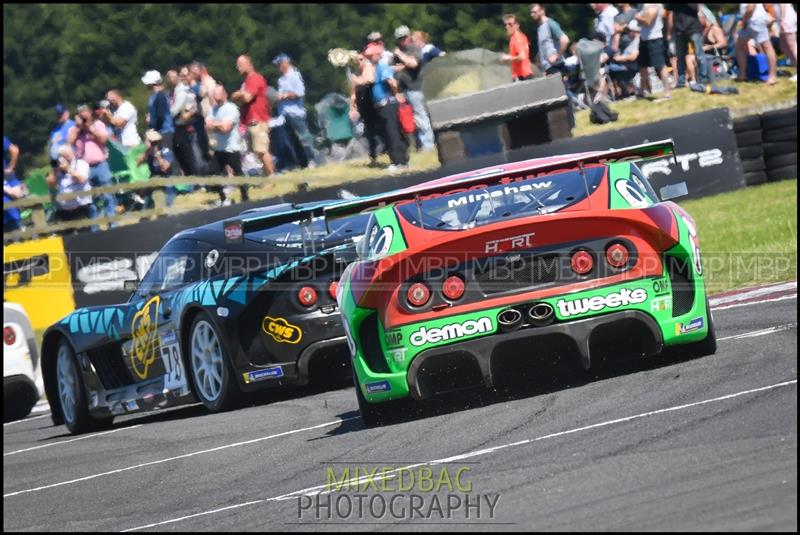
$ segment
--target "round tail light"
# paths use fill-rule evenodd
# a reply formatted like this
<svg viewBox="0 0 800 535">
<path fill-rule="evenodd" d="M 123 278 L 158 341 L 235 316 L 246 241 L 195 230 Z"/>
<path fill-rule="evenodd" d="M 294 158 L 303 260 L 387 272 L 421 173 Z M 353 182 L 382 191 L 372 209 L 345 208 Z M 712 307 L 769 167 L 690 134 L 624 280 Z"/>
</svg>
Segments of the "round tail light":
<svg viewBox="0 0 800 535">
<path fill-rule="evenodd" d="M 329 286 L 328 288 L 328 292 L 332 299 L 336 300 L 337 291 L 338 287 L 338 281 L 332 281 Z"/>
<path fill-rule="evenodd" d="M 10 326 L 5 326 L 3 332 L 3 337 L 5 345 L 11 346 L 15 344 L 16 340 L 16 333 L 14 329 Z"/>
<path fill-rule="evenodd" d="M 318 297 L 317 293 L 315 289 L 309 286 L 304 286 L 299 290 L 298 295 L 298 300 L 300 304 L 304 306 L 309 307 L 313 305 L 317 302 Z"/>
<path fill-rule="evenodd" d="M 630 257 L 628 249 L 623 245 L 618 243 L 609 247 L 606 252 L 606 261 L 612 266 L 616 268 L 620 268 L 626 265 Z"/>
<path fill-rule="evenodd" d="M 463 296 L 465 289 L 465 282 L 459 277 L 454 275 L 449 277 L 443 282 L 442 291 L 445 297 L 450 300 L 456 300 Z"/>
<path fill-rule="evenodd" d="M 417 282 L 413 284 L 408 288 L 407 297 L 408 302 L 413 306 L 420 307 L 426 304 L 430 298 L 430 291 L 425 284 Z"/>
<path fill-rule="evenodd" d="M 586 251 L 581 250 L 574 253 L 571 258 L 571 267 L 574 272 L 580 275 L 584 275 L 590 272 L 593 267 L 593 259 L 591 254 Z"/>
</svg>

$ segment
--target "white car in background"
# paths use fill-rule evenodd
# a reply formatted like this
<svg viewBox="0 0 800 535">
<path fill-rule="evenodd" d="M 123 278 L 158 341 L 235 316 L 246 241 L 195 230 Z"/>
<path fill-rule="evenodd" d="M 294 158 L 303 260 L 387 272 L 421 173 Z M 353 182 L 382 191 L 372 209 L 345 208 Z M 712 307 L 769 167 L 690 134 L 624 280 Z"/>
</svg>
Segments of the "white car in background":
<svg viewBox="0 0 800 535">
<path fill-rule="evenodd" d="M 31 411 L 38 401 L 43 390 L 43 385 L 34 333 L 32 326 L 22 306 L 15 303 L 4 302 L 3 326 L 4 410 L 4 422 L 25 418 Z"/>
</svg>

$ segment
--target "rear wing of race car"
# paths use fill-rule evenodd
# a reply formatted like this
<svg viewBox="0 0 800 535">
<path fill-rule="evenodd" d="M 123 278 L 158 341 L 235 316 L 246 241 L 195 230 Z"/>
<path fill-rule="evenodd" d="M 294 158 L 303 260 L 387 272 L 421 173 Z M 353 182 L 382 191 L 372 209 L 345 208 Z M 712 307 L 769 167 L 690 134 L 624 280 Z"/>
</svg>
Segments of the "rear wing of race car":
<svg viewBox="0 0 800 535">
<path fill-rule="evenodd" d="M 315 205 L 294 208 L 290 210 L 261 214 L 254 212 L 242 214 L 239 218 L 223 221 L 223 230 L 226 243 L 241 243 L 246 233 L 255 232 L 288 223 L 308 220 L 325 215 L 323 209 L 332 203 L 320 203 Z"/>
<path fill-rule="evenodd" d="M 601 164 L 625 161 L 635 162 L 661 158 L 675 155 L 673 139 L 667 139 L 650 143 L 598 152 L 573 154 L 556 161 L 540 163 L 535 161 L 528 165 L 509 171 L 500 166 L 483 170 L 476 170 L 473 174 L 450 181 L 438 179 L 434 184 L 423 184 L 403 189 L 324 206 L 322 211 L 326 218 L 336 218 L 354 214 L 368 209 L 381 207 L 402 200 L 413 199 L 419 196 L 445 192 L 474 185 L 497 181 L 504 178 L 513 178 L 534 173 L 540 173 L 583 166 L 593 164 Z"/>
</svg>

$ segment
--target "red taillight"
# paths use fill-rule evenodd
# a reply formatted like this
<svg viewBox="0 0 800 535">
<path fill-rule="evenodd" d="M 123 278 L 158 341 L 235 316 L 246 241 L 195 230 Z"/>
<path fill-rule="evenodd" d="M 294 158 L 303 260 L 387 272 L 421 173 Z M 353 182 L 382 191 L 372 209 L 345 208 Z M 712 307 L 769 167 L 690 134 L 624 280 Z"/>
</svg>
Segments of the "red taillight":
<svg viewBox="0 0 800 535">
<path fill-rule="evenodd" d="M 425 305 L 428 301 L 430 297 L 430 291 L 426 285 L 418 282 L 411 285 L 407 292 L 407 301 L 413 306 L 419 307 Z"/>
<path fill-rule="evenodd" d="M 9 326 L 5 326 L 3 332 L 3 338 L 5 344 L 11 346 L 15 344 L 16 340 L 16 333 L 14 329 Z"/>
<path fill-rule="evenodd" d="M 338 281 L 332 281 L 329 286 L 328 288 L 328 292 L 332 299 L 336 300 L 336 296 L 338 288 Z"/>
<path fill-rule="evenodd" d="M 629 250 L 623 245 L 618 243 L 609 247 L 606 252 L 606 261 L 612 266 L 616 268 L 620 268 L 626 265 L 629 259 Z"/>
<path fill-rule="evenodd" d="M 442 291 L 445 297 L 450 300 L 456 300 L 463 296 L 465 289 L 465 282 L 459 277 L 454 275 L 447 278 L 442 285 Z"/>
<path fill-rule="evenodd" d="M 298 299 L 301 305 L 308 307 L 314 305 L 317 301 L 318 296 L 316 290 L 309 286 L 304 286 L 299 290 L 298 295 Z"/>
<path fill-rule="evenodd" d="M 571 267 L 574 272 L 580 275 L 584 275 L 590 272 L 593 267 L 593 259 L 590 253 L 582 250 L 574 253 L 571 259 Z"/>
</svg>

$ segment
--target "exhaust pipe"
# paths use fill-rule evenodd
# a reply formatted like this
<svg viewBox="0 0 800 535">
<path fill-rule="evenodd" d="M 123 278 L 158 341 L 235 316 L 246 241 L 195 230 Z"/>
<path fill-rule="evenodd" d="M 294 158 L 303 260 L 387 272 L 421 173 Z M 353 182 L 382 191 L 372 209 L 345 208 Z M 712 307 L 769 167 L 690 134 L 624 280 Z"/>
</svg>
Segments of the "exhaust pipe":
<svg viewBox="0 0 800 535">
<path fill-rule="evenodd" d="M 502 311 L 498 316 L 498 324 L 500 329 L 505 332 L 508 332 L 516 330 L 521 326 L 523 317 L 521 312 L 513 308 Z"/>
<path fill-rule="evenodd" d="M 554 311 L 552 306 L 547 303 L 537 303 L 528 310 L 528 315 L 531 321 L 534 326 L 542 326 L 549 325 L 554 319 Z"/>
</svg>

